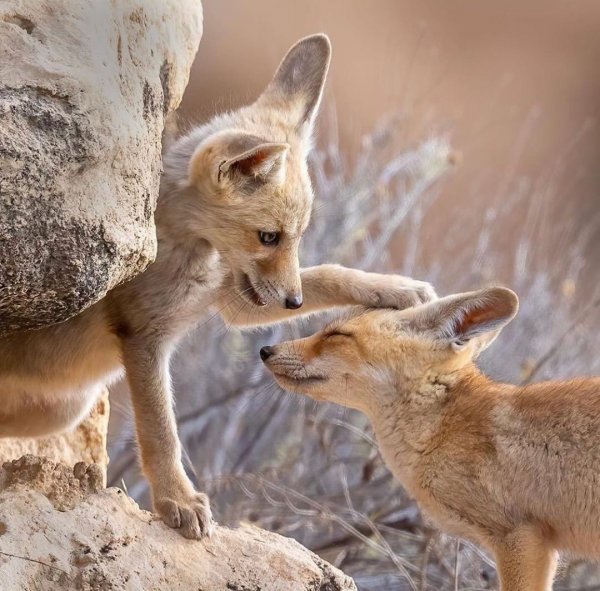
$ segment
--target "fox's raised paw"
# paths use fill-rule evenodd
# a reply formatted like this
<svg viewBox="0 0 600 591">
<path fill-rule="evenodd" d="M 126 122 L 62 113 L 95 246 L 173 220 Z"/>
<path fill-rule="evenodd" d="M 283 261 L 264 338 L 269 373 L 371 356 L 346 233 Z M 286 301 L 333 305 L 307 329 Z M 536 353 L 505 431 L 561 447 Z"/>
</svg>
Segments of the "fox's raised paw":
<svg viewBox="0 0 600 591">
<path fill-rule="evenodd" d="M 411 302 L 406 306 L 399 306 L 402 307 L 407 307 L 426 303 L 438 299 L 438 297 L 432 285 L 427 282 L 420 281 L 411 279 L 409 285 L 405 288 L 410 292 L 406 294 L 407 300 Z"/>
<path fill-rule="evenodd" d="M 374 294 L 374 301 L 372 305 L 379 307 L 402 309 L 425 303 L 437 299 L 437 295 L 434 289 L 429 283 L 408 278 L 396 275 L 382 275 Z"/>
<path fill-rule="evenodd" d="M 206 494 L 193 491 L 188 493 L 180 493 L 154 499 L 154 510 L 168 526 L 178 529 L 185 538 L 198 540 L 211 535 L 214 528 L 209 499 Z"/>
</svg>

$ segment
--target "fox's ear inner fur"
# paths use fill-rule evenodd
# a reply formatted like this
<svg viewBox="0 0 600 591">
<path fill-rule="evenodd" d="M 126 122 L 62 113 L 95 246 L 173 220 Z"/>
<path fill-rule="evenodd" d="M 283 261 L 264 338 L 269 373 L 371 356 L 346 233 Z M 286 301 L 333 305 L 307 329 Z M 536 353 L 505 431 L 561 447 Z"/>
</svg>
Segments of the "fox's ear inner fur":
<svg viewBox="0 0 600 591">
<path fill-rule="evenodd" d="M 274 182 L 284 181 L 286 156 L 290 146 L 286 143 L 268 142 L 263 139 L 253 135 L 237 131 L 217 135 L 210 141 L 209 145 L 201 144 L 192 155 L 189 164 L 187 185 L 192 186 L 200 182 L 208 171 L 213 181 L 218 184 L 233 183 L 240 191 L 250 193 L 264 183 L 269 181 Z"/>
<path fill-rule="evenodd" d="M 482 350 L 491 344 L 502 328 L 512 320 L 518 311 L 518 299 L 515 293 L 506 288 L 494 287 L 466 293 L 449 296 L 426 305 L 417 311 L 413 323 L 417 330 L 433 333 L 436 340 L 441 340 L 451 344 L 453 348 L 459 349 L 474 339 L 478 340 L 478 351 Z"/>
<path fill-rule="evenodd" d="M 279 175 L 283 175 L 286 155 L 289 148 L 287 143 L 262 143 L 233 157 L 221 161 L 218 166 L 217 175 L 217 182 L 221 183 L 226 179 L 245 182 L 250 181 L 263 181 L 272 180 Z"/>
<path fill-rule="evenodd" d="M 279 66 L 272 80 L 258 100 L 258 104 L 264 103 L 270 107 L 285 110 L 289 115 L 291 124 L 298 131 L 310 130 L 320 102 L 331 57 L 331 45 L 327 36 L 323 34 L 317 34 L 300 40 L 289 50 Z"/>
</svg>

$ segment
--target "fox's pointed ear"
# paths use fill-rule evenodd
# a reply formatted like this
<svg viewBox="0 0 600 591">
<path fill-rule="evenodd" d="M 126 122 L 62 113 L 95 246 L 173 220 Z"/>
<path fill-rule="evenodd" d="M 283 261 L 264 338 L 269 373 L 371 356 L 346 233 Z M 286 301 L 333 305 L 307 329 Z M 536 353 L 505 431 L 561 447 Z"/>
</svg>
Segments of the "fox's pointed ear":
<svg viewBox="0 0 600 591">
<path fill-rule="evenodd" d="M 286 143 L 267 142 L 260 138 L 249 134 L 236 133 L 219 136 L 210 146 L 201 145 L 191 157 L 188 173 L 188 182 L 190 186 L 198 183 L 209 170 L 213 180 L 216 184 L 234 183 L 242 191 L 251 192 L 264 182 L 284 181 L 286 155 L 290 146 Z"/>
<path fill-rule="evenodd" d="M 331 45 L 328 37 L 323 34 L 317 34 L 302 39 L 292 46 L 280 64 L 272 80 L 258 100 L 257 104 L 263 104 L 279 110 L 288 114 L 290 125 L 297 131 L 303 133 L 310 133 L 320 102 L 331 57 Z"/>
<path fill-rule="evenodd" d="M 290 144 L 282 143 L 265 142 L 261 143 L 219 163 L 217 174 L 217 182 L 221 183 L 226 179 L 237 181 L 265 181 L 283 174 L 286 155 Z"/>
<path fill-rule="evenodd" d="M 518 299 L 515 293 L 508 288 L 494 287 L 477 291 L 449 296 L 416 308 L 411 324 L 416 331 L 430 333 L 435 340 L 445 342 L 455 350 L 460 350 L 471 344 L 476 355 L 489 346 L 498 335 L 501 329 L 513 319 L 518 310 Z"/>
</svg>

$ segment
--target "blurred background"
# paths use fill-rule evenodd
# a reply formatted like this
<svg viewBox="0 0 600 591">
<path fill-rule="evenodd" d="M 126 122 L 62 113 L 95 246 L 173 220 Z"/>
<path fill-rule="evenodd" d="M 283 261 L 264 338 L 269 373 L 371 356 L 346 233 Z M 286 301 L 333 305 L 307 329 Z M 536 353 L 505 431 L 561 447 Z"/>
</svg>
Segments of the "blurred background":
<svg viewBox="0 0 600 591">
<path fill-rule="evenodd" d="M 521 313 L 481 360 L 485 370 L 495 378 L 516 382 L 599 373 L 600 317 L 600 149 L 600 5 L 596 0 L 479 2 L 308 0 L 302 2 L 205 0 L 205 32 L 180 113 L 184 128 L 252 101 L 265 86 L 289 46 L 304 35 L 324 30 L 333 43 L 333 60 L 310 165 L 318 204 L 302 253 L 304 264 L 332 261 L 379 271 L 399 272 L 432 281 L 442 294 L 499 282 L 514 288 L 522 299 Z M 190 472 L 203 490 L 210 492 L 217 517 L 225 525 L 249 521 L 294 537 L 353 576 L 361 590 L 495 589 L 495 576 L 490 559 L 469 543 L 444 538 L 431 529 L 383 466 L 364 418 L 350 411 L 309 403 L 281 392 L 261 370 L 257 353 L 262 344 L 315 330 L 322 319 L 244 335 L 213 318 L 203 322 L 181 348 L 173 364 L 179 423 Z M 125 387 L 119 384 L 112 393 L 111 442 L 109 479 L 148 506 L 147 487 L 137 468 L 132 419 Z M 557 589 L 591 589 L 600 584 L 600 571 L 580 561 L 564 565 Z"/>
</svg>

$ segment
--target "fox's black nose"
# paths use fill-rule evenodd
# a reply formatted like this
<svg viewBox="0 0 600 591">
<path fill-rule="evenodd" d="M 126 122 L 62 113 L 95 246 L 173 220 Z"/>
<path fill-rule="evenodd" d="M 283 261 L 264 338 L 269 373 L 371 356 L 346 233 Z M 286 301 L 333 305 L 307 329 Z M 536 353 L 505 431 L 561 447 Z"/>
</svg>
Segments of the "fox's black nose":
<svg viewBox="0 0 600 591">
<path fill-rule="evenodd" d="M 260 355 L 261 359 L 264 363 L 268 358 L 274 354 L 274 348 L 270 346 L 265 346 L 260 349 Z"/>
<path fill-rule="evenodd" d="M 285 303 L 285 307 L 288 309 L 297 309 L 301 307 L 303 303 L 302 296 L 298 295 L 297 295 L 290 297 L 286 298 Z"/>
</svg>

